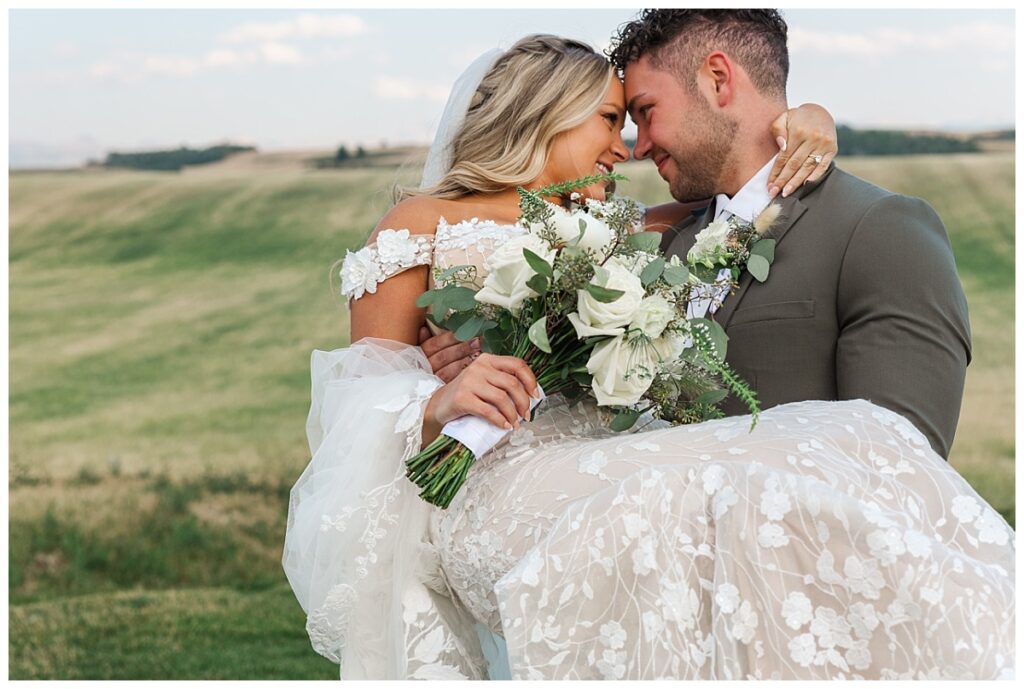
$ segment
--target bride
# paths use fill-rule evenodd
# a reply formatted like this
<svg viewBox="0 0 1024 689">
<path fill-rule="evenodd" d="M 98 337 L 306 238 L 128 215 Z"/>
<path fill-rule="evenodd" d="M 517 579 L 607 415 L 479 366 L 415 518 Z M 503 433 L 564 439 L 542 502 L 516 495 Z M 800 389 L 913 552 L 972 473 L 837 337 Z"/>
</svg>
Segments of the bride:
<svg viewBox="0 0 1024 689">
<path fill-rule="evenodd" d="M 766 410 L 752 433 L 746 416 L 616 435 L 593 403 L 569 404 L 556 394 L 527 422 L 536 380 L 522 360 L 483 353 L 445 385 L 416 344 L 424 316 L 415 299 L 434 284 L 433 271 L 470 263 L 483 272 L 487 256 L 502 241 L 521 233 L 516 186 L 533 187 L 608 170 L 629 156 L 619 133 L 625 117 L 622 86 L 608 62 L 584 44 L 551 36 L 530 36 L 503 52 L 482 56 L 457 82 L 425 170 L 423 188 L 399 203 L 382 219 L 365 248 L 345 258 L 341 291 L 351 299 L 351 348 L 312 354 L 312 403 L 307 424 L 312 459 L 292 490 L 282 563 L 306 618 L 314 650 L 339 663 L 345 679 L 832 678 L 994 678 L 1012 674 L 1014 646 L 1014 532 L 903 417 L 864 401 L 794 403 Z M 512 431 L 474 464 L 465 485 L 446 511 L 421 501 L 403 463 L 437 435 L 445 422 L 472 413 Z M 671 224 L 689 208 L 674 204 L 649 209 L 647 227 Z M 596 184 L 584 193 L 602 199 L 606 189 Z"/>
</svg>

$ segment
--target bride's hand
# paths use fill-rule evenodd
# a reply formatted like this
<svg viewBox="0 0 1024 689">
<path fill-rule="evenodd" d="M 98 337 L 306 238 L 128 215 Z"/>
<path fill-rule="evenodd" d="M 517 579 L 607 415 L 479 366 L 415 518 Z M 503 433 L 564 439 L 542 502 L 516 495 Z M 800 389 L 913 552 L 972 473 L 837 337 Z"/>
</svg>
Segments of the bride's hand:
<svg viewBox="0 0 1024 689">
<path fill-rule="evenodd" d="M 437 390 L 430 400 L 425 411 L 423 438 L 425 444 L 434 439 L 447 422 L 468 414 L 478 416 L 501 428 L 511 429 L 518 428 L 520 419 L 529 417 L 530 409 L 530 397 L 537 395 L 537 381 L 529 366 L 520 358 L 482 353 L 453 380 Z"/>
<path fill-rule="evenodd" d="M 772 123 L 771 131 L 779 143 L 781 150 L 769 176 L 770 195 L 773 199 L 780 191 L 785 198 L 806 181 L 816 181 L 826 170 L 838 151 L 836 126 L 831 114 L 824 108 L 815 104 L 804 104 L 795 109 L 787 110 Z M 820 161 L 815 161 L 814 155 L 821 155 Z"/>
</svg>

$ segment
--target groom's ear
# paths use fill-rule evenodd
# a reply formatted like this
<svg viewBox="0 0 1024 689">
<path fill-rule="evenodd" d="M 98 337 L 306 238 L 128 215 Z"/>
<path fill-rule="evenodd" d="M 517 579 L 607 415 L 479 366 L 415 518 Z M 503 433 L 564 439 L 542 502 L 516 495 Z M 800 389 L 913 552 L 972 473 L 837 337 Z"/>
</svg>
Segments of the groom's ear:
<svg viewBox="0 0 1024 689">
<path fill-rule="evenodd" d="M 720 108 L 724 108 L 732 102 L 735 95 L 735 83 L 736 71 L 733 63 L 726 53 L 720 51 L 716 51 L 709 54 L 699 70 L 698 83 L 703 82 L 706 88 L 706 94 L 711 104 L 716 105 Z"/>
</svg>

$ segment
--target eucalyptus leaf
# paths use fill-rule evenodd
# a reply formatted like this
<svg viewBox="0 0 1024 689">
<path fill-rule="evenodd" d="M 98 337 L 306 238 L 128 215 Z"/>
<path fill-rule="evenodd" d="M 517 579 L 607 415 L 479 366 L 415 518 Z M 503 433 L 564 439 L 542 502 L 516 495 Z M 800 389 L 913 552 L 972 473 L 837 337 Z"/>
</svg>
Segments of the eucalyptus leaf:
<svg viewBox="0 0 1024 689">
<path fill-rule="evenodd" d="M 587 386 L 588 387 L 592 385 L 593 375 L 585 371 L 574 371 L 569 375 L 578 383 L 583 386 Z"/>
<path fill-rule="evenodd" d="M 440 325 L 445 329 L 454 332 L 456 332 L 463 324 L 476 317 L 473 311 L 464 311 L 462 312 L 455 312 Z"/>
<path fill-rule="evenodd" d="M 453 286 L 445 288 L 443 297 L 445 306 L 449 309 L 457 311 L 468 311 L 476 308 L 477 304 L 475 299 L 476 291 L 466 287 Z"/>
<path fill-rule="evenodd" d="M 599 286 L 589 282 L 586 286 L 586 291 L 598 301 L 604 303 L 610 303 L 615 301 L 625 293 L 624 290 L 611 289 Z"/>
<path fill-rule="evenodd" d="M 539 274 L 549 278 L 553 276 L 553 270 L 551 265 L 547 263 L 544 259 L 528 249 L 524 248 L 523 251 L 524 256 L 527 262 L 534 271 Z"/>
<path fill-rule="evenodd" d="M 487 320 L 480 316 L 474 316 L 461 325 L 455 332 L 455 337 L 460 341 L 465 342 L 477 336 L 481 331 Z"/>
<path fill-rule="evenodd" d="M 610 425 L 611 431 L 619 432 L 627 430 L 635 424 L 641 414 L 637 410 L 626 409 L 615 416 Z"/>
<path fill-rule="evenodd" d="M 657 257 L 645 266 L 640 275 L 642 285 L 646 287 L 654 283 L 662 274 L 666 266 L 665 260 L 661 257 Z"/>
<path fill-rule="evenodd" d="M 648 253 L 657 253 L 660 247 L 662 237 L 661 233 L 655 232 L 640 232 L 629 236 L 626 243 L 629 246 Z"/>
<path fill-rule="evenodd" d="M 716 389 L 703 393 L 693 401 L 698 404 L 714 405 L 724 400 L 728 393 L 728 391 L 723 389 Z"/>
<path fill-rule="evenodd" d="M 567 243 L 569 247 L 570 246 L 574 247 L 578 246 L 584 237 L 587 225 L 585 220 L 581 218 L 579 221 L 579 233 L 571 240 Z"/>
<path fill-rule="evenodd" d="M 549 354 L 551 353 L 551 349 L 546 330 L 546 315 L 533 323 L 528 330 L 528 336 L 530 341 L 542 351 Z"/>
<path fill-rule="evenodd" d="M 683 265 L 673 265 L 669 264 L 665 266 L 663 276 L 668 285 L 677 286 L 683 284 L 689 279 L 689 270 Z"/>
<path fill-rule="evenodd" d="M 531 277 L 526 283 L 533 291 L 542 296 L 547 293 L 549 286 L 549 281 L 547 277 L 538 274 Z"/>
<path fill-rule="evenodd" d="M 504 338 L 500 330 L 496 328 L 486 330 L 483 334 L 483 341 L 480 349 L 485 352 L 491 353 L 502 354 Z"/>
<path fill-rule="evenodd" d="M 770 263 L 774 261 L 775 255 L 776 240 L 771 238 L 763 238 L 752 244 L 750 251 L 752 255 L 762 256 Z"/>
<path fill-rule="evenodd" d="M 748 259 L 746 267 L 753 277 L 760 282 L 765 282 L 769 273 L 770 265 L 767 259 L 759 255 L 751 254 Z"/>
<path fill-rule="evenodd" d="M 717 276 L 719 270 L 715 267 L 709 267 L 703 264 L 694 265 L 692 272 L 701 281 L 709 284 L 713 282 Z"/>
<path fill-rule="evenodd" d="M 425 308 L 430 306 L 435 303 L 435 302 L 439 296 L 440 290 L 428 290 L 421 294 L 416 300 L 416 306 L 420 308 Z"/>
<path fill-rule="evenodd" d="M 726 356 L 728 337 L 721 325 L 712 320 L 704 318 L 695 318 L 688 321 L 695 338 L 700 337 L 707 340 L 710 344 L 716 359 L 720 362 L 724 361 Z"/>
</svg>

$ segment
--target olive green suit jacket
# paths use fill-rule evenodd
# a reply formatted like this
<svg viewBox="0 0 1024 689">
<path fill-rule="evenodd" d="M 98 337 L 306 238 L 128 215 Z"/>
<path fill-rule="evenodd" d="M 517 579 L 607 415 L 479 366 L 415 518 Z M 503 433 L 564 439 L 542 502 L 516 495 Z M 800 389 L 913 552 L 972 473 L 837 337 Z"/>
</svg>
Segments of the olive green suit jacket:
<svg viewBox="0 0 1024 689">
<path fill-rule="evenodd" d="M 967 305 L 945 228 L 933 209 L 922 200 L 895 194 L 831 166 L 823 177 L 781 200 L 782 214 L 769 235 L 777 239 L 775 259 L 766 283 L 759 283 L 744 272 L 737 287 L 714 316 L 728 334 L 727 361 L 756 391 L 764 409 L 783 403 L 805 400 L 865 399 L 904 415 L 927 437 L 935 451 L 947 458 L 959 416 L 966 369 L 972 355 Z M 714 204 L 703 213 L 686 219 L 663 233 L 662 250 L 684 258 L 696 235 L 714 216 Z M 748 413 L 739 400 L 729 397 L 724 404 L 727 415 Z"/>
</svg>

